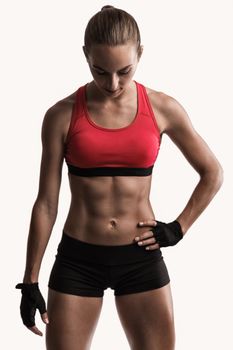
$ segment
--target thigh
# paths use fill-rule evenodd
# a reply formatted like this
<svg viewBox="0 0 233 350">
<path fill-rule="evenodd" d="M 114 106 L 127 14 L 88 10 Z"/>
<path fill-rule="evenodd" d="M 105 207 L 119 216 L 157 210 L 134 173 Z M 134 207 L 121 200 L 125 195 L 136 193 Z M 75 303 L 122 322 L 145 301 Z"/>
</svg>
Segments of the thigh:
<svg viewBox="0 0 233 350">
<path fill-rule="evenodd" d="M 46 327 L 46 342 L 47 350 L 85 350 L 90 349 L 91 343 L 100 314 L 104 297 L 90 297 L 74 295 L 62 293 L 49 289 L 48 298 L 48 311 L 49 323 Z"/>
<path fill-rule="evenodd" d="M 168 284 L 160 288 L 150 290 L 142 292 L 115 296 L 115 301 L 118 314 L 129 343 L 132 350 L 174 350 L 175 338 L 175 333 L 173 309 L 172 295 L 171 293 L 170 282 Z"/>
</svg>

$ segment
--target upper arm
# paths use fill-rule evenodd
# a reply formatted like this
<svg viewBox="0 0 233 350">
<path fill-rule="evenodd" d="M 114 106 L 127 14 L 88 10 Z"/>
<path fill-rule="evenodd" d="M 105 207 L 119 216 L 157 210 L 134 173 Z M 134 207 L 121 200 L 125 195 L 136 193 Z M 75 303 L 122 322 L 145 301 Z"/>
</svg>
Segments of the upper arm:
<svg viewBox="0 0 233 350">
<path fill-rule="evenodd" d="M 164 128 L 163 132 L 169 136 L 172 141 L 176 144 L 188 161 L 196 171 L 200 174 L 213 171 L 218 173 L 221 168 L 220 164 L 211 150 L 207 144 L 194 128 L 187 113 L 181 104 L 177 100 L 170 96 L 164 94 L 161 114 L 163 115 L 164 123 Z"/>
<path fill-rule="evenodd" d="M 60 187 L 62 176 L 62 168 L 64 157 L 65 119 L 65 111 L 54 104 L 46 113 L 43 120 L 41 130 L 42 152 L 40 168 L 39 187 L 37 198 L 37 202 L 39 201 L 50 213 L 56 214 L 58 205 Z"/>
</svg>

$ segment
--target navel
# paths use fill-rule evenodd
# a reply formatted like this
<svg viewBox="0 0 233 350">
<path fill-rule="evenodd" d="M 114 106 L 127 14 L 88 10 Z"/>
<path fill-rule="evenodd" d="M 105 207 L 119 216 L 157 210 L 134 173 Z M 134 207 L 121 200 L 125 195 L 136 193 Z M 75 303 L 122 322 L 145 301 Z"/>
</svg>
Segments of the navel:
<svg viewBox="0 0 233 350">
<path fill-rule="evenodd" d="M 114 229 L 117 225 L 117 220 L 115 219 L 111 219 L 109 222 L 111 227 L 114 227 Z"/>
</svg>

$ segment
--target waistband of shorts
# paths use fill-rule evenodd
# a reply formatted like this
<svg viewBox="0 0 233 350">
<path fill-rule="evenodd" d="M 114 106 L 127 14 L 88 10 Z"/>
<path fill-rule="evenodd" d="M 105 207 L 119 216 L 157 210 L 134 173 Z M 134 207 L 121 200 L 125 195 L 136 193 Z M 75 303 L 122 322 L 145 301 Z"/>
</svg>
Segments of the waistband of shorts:
<svg viewBox="0 0 233 350">
<path fill-rule="evenodd" d="M 145 247 L 140 247 L 136 242 L 134 243 L 123 245 L 102 245 L 85 242 L 67 235 L 63 230 L 62 238 L 59 244 L 57 252 L 58 252 L 57 257 L 63 257 L 70 258 L 74 260 L 81 260 L 94 263 L 98 263 L 108 265 L 116 265 L 129 263 L 133 263 L 137 261 L 141 261 L 149 259 L 154 259 L 159 260 L 163 259 L 162 254 L 160 249 L 149 250 L 145 250 Z"/>
</svg>

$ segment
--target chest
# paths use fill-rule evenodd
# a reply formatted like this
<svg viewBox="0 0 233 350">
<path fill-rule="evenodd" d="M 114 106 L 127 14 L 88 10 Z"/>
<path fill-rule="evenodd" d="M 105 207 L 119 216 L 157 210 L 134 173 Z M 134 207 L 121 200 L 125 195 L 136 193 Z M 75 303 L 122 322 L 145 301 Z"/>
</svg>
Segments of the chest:
<svg viewBox="0 0 233 350">
<path fill-rule="evenodd" d="M 101 167 L 147 168 L 154 164 L 157 157 L 160 146 L 160 133 L 154 116 L 147 98 L 141 87 L 139 94 L 138 102 L 128 99 L 125 103 L 117 104 L 95 104 L 92 99 L 91 104 L 86 104 L 84 97 L 84 90 L 81 90 L 81 95 L 74 111 L 67 144 L 66 149 L 65 156 L 67 163 L 85 168 L 90 167 L 94 168 Z"/>
<path fill-rule="evenodd" d="M 132 123 L 137 113 L 137 104 L 133 101 L 129 101 L 125 103 L 118 105 L 110 105 L 95 103 L 87 103 L 87 109 L 86 111 L 88 115 L 89 119 L 91 119 L 93 123 L 100 126 L 104 128 L 115 129 L 125 127 Z"/>
</svg>

